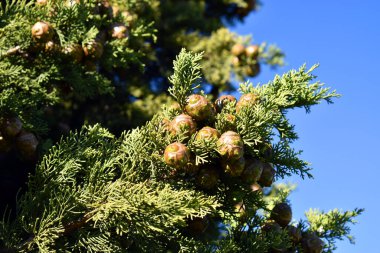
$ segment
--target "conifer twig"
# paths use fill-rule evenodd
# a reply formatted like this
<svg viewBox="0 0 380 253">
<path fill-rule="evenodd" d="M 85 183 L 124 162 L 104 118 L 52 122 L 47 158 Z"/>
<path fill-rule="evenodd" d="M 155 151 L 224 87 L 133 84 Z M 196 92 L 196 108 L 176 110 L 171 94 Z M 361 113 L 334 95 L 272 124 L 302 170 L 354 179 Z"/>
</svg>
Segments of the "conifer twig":
<svg viewBox="0 0 380 253">
<path fill-rule="evenodd" d="M 20 46 L 15 46 L 15 47 L 8 49 L 2 56 L 0 53 L 0 58 L 3 57 L 7 57 L 18 54 L 22 56 L 24 58 L 28 58 L 28 56 L 29 56 L 27 52 L 23 51 Z"/>
<path fill-rule="evenodd" d="M 80 229 L 81 228 L 90 220 L 93 215 L 94 214 L 86 213 L 81 217 L 81 218 L 75 221 L 72 221 L 64 225 L 64 230 L 63 235 L 65 235 L 65 236 L 70 234 L 76 230 Z"/>
</svg>

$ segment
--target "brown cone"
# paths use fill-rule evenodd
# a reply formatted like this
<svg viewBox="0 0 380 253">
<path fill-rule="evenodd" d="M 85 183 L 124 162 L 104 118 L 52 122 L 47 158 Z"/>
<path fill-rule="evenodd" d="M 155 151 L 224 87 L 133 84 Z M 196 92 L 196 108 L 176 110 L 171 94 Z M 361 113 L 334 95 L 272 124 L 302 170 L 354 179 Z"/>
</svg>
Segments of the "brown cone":
<svg viewBox="0 0 380 253">
<path fill-rule="evenodd" d="M 264 166 L 262 162 L 258 159 L 252 158 L 246 159 L 246 161 L 245 168 L 241 176 L 242 180 L 247 183 L 251 184 L 256 182 L 260 179 L 263 169 Z"/>
<path fill-rule="evenodd" d="M 187 113 L 193 118 L 198 121 L 202 121 L 208 119 L 213 119 L 215 116 L 215 109 L 213 105 L 208 101 L 206 97 L 196 94 L 192 94 L 194 95 L 189 96 L 187 100 L 187 103 L 185 107 Z"/>
<path fill-rule="evenodd" d="M 302 234 L 300 229 L 292 225 L 290 225 L 286 227 L 286 229 L 288 233 L 289 237 L 293 243 L 293 244 L 297 244 L 301 241 L 302 237 Z"/>
<path fill-rule="evenodd" d="M 264 163 L 264 165 L 262 173 L 260 178 L 258 182 L 262 187 L 270 187 L 272 184 L 274 180 L 275 172 L 276 172 L 272 165 L 273 164 L 268 163 Z"/>
<path fill-rule="evenodd" d="M 4 136 L 10 137 L 14 137 L 19 134 L 22 129 L 22 124 L 21 120 L 17 117 L 12 117 L 10 118 L 5 118 L 2 123 L 1 126 L 1 131 Z"/>
<path fill-rule="evenodd" d="M 277 222 L 280 226 L 285 227 L 289 224 L 292 218 L 292 211 L 290 206 L 286 203 L 279 203 L 275 205 L 271 212 L 271 219 L 272 219 Z"/>
<path fill-rule="evenodd" d="M 245 51 L 245 46 L 241 44 L 235 44 L 231 49 L 231 53 L 235 56 L 239 56 L 243 54 Z"/>
<path fill-rule="evenodd" d="M 89 58 L 90 59 L 96 59 L 94 60 L 100 59 L 103 54 L 103 46 L 100 42 L 96 41 L 91 41 L 84 45 L 83 50 L 85 57 Z"/>
<path fill-rule="evenodd" d="M 79 63 L 82 61 L 84 54 L 83 50 L 81 45 L 77 44 L 71 44 L 63 49 L 63 53 L 72 59 L 73 59 L 74 62 Z"/>
<path fill-rule="evenodd" d="M 46 22 L 41 21 L 36 23 L 35 23 L 31 29 L 31 33 L 33 38 L 36 42 L 46 42 L 52 40 L 53 36 L 53 30 L 51 26 Z"/>
<path fill-rule="evenodd" d="M 220 113 L 224 107 L 225 106 L 229 103 L 231 102 L 235 102 L 236 100 L 237 99 L 233 96 L 231 95 L 224 95 L 216 99 L 216 100 L 214 104 L 218 112 Z"/>
<path fill-rule="evenodd" d="M 167 146 L 164 153 L 164 159 L 166 164 L 170 166 L 178 169 L 179 168 L 184 168 L 189 163 L 190 159 L 190 151 L 184 144 L 176 142 Z"/>
<path fill-rule="evenodd" d="M 204 189 L 209 190 L 210 190 L 216 187 L 217 184 L 219 179 L 219 174 L 216 168 L 213 167 L 213 165 L 205 165 L 201 167 L 196 179 L 198 186 Z"/>
<path fill-rule="evenodd" d="M 29 160 L 35 158 L 36 154 L 37 147 L 39 143 L 36 137 L 33 133 L 23 131 L 17 136 L 16 141 L 16 145 L 18 150 L 24 158 Z"/>
<path fill-rule="evenodd" d="M 238 112 L 244 107 L 251 107 L 258 103 L 259 99 L 257 95 L 253 93 L 246 93 L 248 94 L 243 94 L 240 98 L 236 105 L 236 112 Z"/>
<path fill-rule="evenodd" d="M 228 132 L 223 133 L 219 139 L 217 143 L 218 150 L 222 158 L 226 161 L 227 161 L 231 162 L 235 160 L 239 160 L 244 154 L 244 145 L 240 135 L 235 132 L 231 131 L 226 131 Z"/>
<path fill-rule="evenodd" d="M 48 2 L 47 0 L 36 0 L 36 5 L 41 6 L 46 6 Z"/>
<path fill-rule="evenodd" d="M 260 65 L 257 61 L 255 64 L 250 64 L 244 67 L 244 73 L 246 76 L 253 77 L 257 76 L 260 73 L 261 69 Z"/>
<path fill-rule="evenodd" d="M 223 161 L 222 164 L 223 169 L 226 174 L 232 177 L 237 177 L 241 176 L 245 166 L 245 159 L 243 155 L 242 157 L 237 160 L 227 161 Z"/>
<path fill-rule="evenodd" d="M 321 253 L 323 249 L 324 245 L 324 242 L 313 232 L 307 232 L 302 235 L 301 245 L 304 253 Z"/>
<path fill-rule="evenodd" d="M 257 45 L 252 45 L 248 46 L 245 50 L 245 53 L 248 58 L 255 59 L 258 57 L 259 53 L 259 46 Z"/>
<path fill-rule="evenodd" d="M 196 140 L 200 141 L 203 140 L 209 140 L 211 139 L 218 140 L 219 136 L 220 138 L 220 133 L 214 128 L 213 128 L 206 126 L 199 130 L 196 136 Z"/>
<path fill-rule="evenodd" d="M 111 33 L 111 37 L 115 39 L 120 39 L 127 38 L 128 36 L 128 29 L 126 25 L 122 24 L 118 23 L 120 24 L 114 24 L 112 27 Z"/>
<path fill-rule="evenodd" d="M 175 134 L 183 133 L 185 136 L 189 137 L 196 132 L 196 124 L 193 119 L 189 115 L 183 114 L 177 116 L 171 121 L 170 126 L 172 133 Z"/>
</svg>

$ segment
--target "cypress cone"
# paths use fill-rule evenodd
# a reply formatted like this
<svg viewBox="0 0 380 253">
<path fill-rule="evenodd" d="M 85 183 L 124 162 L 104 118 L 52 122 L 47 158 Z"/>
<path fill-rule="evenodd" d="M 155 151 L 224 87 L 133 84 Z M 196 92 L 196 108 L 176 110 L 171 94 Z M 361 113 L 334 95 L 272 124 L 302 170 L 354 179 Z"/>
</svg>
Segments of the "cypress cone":
<svg viewBox="0 0 380 253">
<path fill-rule="evenodd" d="M 323 240 L 318 237 L 314 232 L 307 232 L 302 234 L 302 238 L 301 242 L 302 248 L 304 253 L 321 253 L 323 249 L 324 245 L 324 244 Z"/>
<path fill-rule="evenodd" d="M 88 59 L 93 59 L 95 60 L 100 59 L 103 54 L 103 45 L 99 42 L 94 40 L 94 41 L 89 42 L 84 45 L 83 50 L 85 57 L 90 58 Z"/>
<path fill-rule="evenodd" d="M 189 96 L 187 100 L 187 103 L 185 107 L 186 112 L 193 118 L 198 121 L 202 121 L 208 119 L 212 119 L 215 115 L 215 109 L 214 107 L 204 96 L 196 94 L 192 94 L 194 95 Z"/>
<path fill-rule="evenodd" d="M 271 212 L 271 219 L 272 219 L 277 222 L 280 226 L 285 227 L 289 224 L 292 218 L 292 211 L 290 206 L 286 203 L 279 203 L 275 205 Z"/>
<path fill-rule="evenodd" d="M 220 138 L 220 133 L 214 128 L 213 128 L 206 126 L 199 130 L 196 136 L 196 140 L 200 141 L 203 140 L 207 140 L 211 139 L 218 140 L 219 136 Z"/>
<path fill-rule="evenodd" d="M 274 179 L 275 173 L 276 172 L 272 165 L 273 164 L 268 163 L 264 163 L 263 170 L 259 180 L 258 181 L 259 184 L 263 187 L 270 187 L 272 184 Z"/>
<path fill-rule="evenodd" d="M 190 151 L 184 144 L 176 142 L 167 146 L 164 153 L 164 159 L 166 164 L 177 169 L 185 167 L 190 161 Z"/>
<path fill-rule="evenodd" d="M 238 159 L 239 160 L 235 160 L 229 161 L 231 160 L 223 161 L 222 162 L 222 166 L 224 170 L 225 173 L 232 177 L 237 177 L 241 176 L 242 173 L 246 164 L 244 156 L 243 156 Z"/>
<path fill-rule="evenodd" d="M 46 6 L 48 2 L 47 0 L 36 0 L 36 5 L 41 6 Z"/>
<path fill-rule="evenodd" d="M 223 124 L 223 129 L 220 129 L 224 132 L 231 131 L 236 131 L 236 116 L 235 116 L 232 114 L 223 114 L 222 117 L 221 121 L 225 124 Z"/>
<path fill-rule="evenodd" d="M 260 179 L 263 169 L 263 163 L 258 159 L 252 158 L 250 158 L 246 160 L 244 171 L 242 173 L 241 177 L 244 182 L 251 184 L 256 182 Z"/>
<path fill-rule="evenodd" d="M 260 64 L 257 62 L 253 64 L 250 64 L 244 67 L 244 73 L 246 76 L 253 77 L 257 76 L 260 73 L 261 69 Z"/>
<path fill-rule="evenodd" d="M 81 45 L 77 44 L 73 44 L 69 45 L 63 49 L 63 53 L 69 57 L 75 61 L 73 62 L 80 63 L 83 59 L 84 53 Z"/>
<path fill-rule="evenodd" d="M 240 135 L 235 132 L 231 131 L 226 131 L 228 132 L 223 133 L 219 139 L 217 143 L 218 150 L 220 154 L 225 161 L 231 162 L 235 160 L 238 160 L 243 156 L 244 152 L 244 145 Z"/>
<path fill-rule="evenodd" d="M 188 115 L 184 114 L 180 114 L 173 119 L 170 124 L 170 128 L 173 134 L 177 134 L 182 133 L 186 136 L 189 137 L 196 132 L 196 124 L 192 118 Z"/>
<path fill-rule="evenodd" d="M 33 38 L 36 42 L 46 42 L 52 40 L 53 36 L 53 30 L 51 26 L 46 22 L 40 21 L 36 23 L 35 23 L 31 29 L 31 33 Z"/>
<path fill-rule="evenodd" d="M 248 46 L 245 50 L 245 53 L 248 58 L 255 59 L 258 57 L 259 53 L 259 46 L 257 45 L 252 45 Z"/>
<path fill-rule="evenodd" d="M 209 164 L 210 165 L 205 165 L 201 167 L 197 176 L 196 180 L 199 187 L 208 190 L 210 190 L 216 187 L 217 184 L 219 179 L 219 173 L 218 171 L 213 165 Z"/>
<path fill-rule="evenodd" d="M 128 36 L 128 29 L 126 25 L 119 23 L 113 25 L 111 31 L 111 37 L 115 39 L 120 39 L 127 38 Z"/>
<path fill-rule="evenodd" d="M 231 49 L 232 56 L 233 55 L 238 57 L 241 56 L 243 53 L 244 55 L 245 49 L 244 45 L 240 44 L 235 44 Z"/>
<path fill-rule="evenodd" d="M 259 100 L 257 95 L 253 93 L 246 93 L 248 94 L 243 94 L 240 98 L 236 105 L 236 112 L 238 112 L 244 107 L 250 107 L 256 104 Z"/>
<path fill-rule="evenodd" d="M 292 225 L 290 225 L 286 227 L 286 229 L 288 233 L 290 239 L 292 240 L 293 244 L 297 244 L 301 241 L 302 237 L 302 234 L 300 229 Z"/>
<path fill-rule="evenodd" d="M 231 102 L 235 102 L 236 100 L 236 98 L 234 96 L 230 95 L 224 95 L 215 100 L 215 104 L 214 102 L 215 107 L 219 113 L 221 112 L 225 105 Z"/>
<path fill-rule="evenodd" d="M 33 159 L 34 159 L 36 155 L 37 147 L 39 143 L 35 135 L 32 133 L 24 131 L 20 131 L 22 132 L 17 136 L 16 141 L 16 146 L 18 150 L 24 158 L 28 160 Z"/>
<path fill-rule="evenodd" d="M 22 129 L 22 124 L 21 120 L 17 117 L 11 117 L 9 118 L 5 118 L 2 123 L 1 126 L 1 131 L 4 136 L 10 137 L 14 137 L 20 133 Z"/>
</svg>

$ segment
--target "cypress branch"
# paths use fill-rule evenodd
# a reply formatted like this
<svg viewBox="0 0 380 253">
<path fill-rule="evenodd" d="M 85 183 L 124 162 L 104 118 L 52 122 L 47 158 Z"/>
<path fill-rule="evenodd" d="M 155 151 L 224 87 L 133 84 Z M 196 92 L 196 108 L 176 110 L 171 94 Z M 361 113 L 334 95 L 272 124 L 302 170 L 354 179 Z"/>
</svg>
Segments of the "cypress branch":
<svg viewBox="0 0 380 253">
<path fill-rule="evenodd" d="M 176 59 L 173 63 L 174 67 L 174 74 L 169 77 L 169 81 L 171 82 L 173 86 L 169 88 L 169 92 L 177 101 L 183 110 L 186 103 L 186 98 L 193 93 L 195 89 L 199 88 L 199 84 L 201 76 L 201 68 L 200 61 L 202 58 L 203 53 L 193 54 L 191 52 L 187 52 L 184 48 L 182 50 Z"/>
</svg>

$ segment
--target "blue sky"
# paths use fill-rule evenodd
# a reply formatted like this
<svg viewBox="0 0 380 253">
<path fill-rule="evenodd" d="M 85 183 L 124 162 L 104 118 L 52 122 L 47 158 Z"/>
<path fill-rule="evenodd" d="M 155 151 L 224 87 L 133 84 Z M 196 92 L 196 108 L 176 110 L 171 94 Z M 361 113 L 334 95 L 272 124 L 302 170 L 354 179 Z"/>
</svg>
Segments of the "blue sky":
<svg viewBox="0 0 380 253">
<path fill-rule="evenodd" d="M 319 79 L 343 95 L 333 105 L 321 104 L 312 108 L 311 114 L 307 114 L 301 109 L 289 113 L 291 120 L 296 126 L 300 138 L 295 144 L 296 148 L 304 150 L 303 158 L 312 163 L 314 180 L 302 180 L 296 177 L 290 178 L 289 182 L 297 183 L 298 188 L 291 196 L 294 218 L 304 217 L 304 211 L 312 207 L 327 210 L 334 208 L 347 209 L 362 207 L 366 209 L 365 213 L 358 219 L 359 223 L 351 229 L 356 238 L 356 244 L 352 245 L 346 240 L 338 244 L 338 253 L 347 253 L 380 252 L 377 243 L 380 224 L 380 191 L 378 186 L 380 173 L 380 164 L 377 160 L 380 150 L 380 116 L 378 100 L 380 93 L 380 1 L 372 0 L 361 1 L 347 0 L 330 1 L 326 0 L 314 1 L 297 0 L 277 1 L 262 0 L 263 5 L 259 11 L 250 15 L 244 23 L 231 29 L 240 34 L 252 34 L 256 42 L 265 41 L 275 43 L 286 52 L 287 66 L 274 70 L 264 67 L 262 73 L 252 81 L 256 84 L 258 82 L 264 83 L 272 79 L 275 73 L 281 73 L 306 63 L 310 66 L 320 62 L 320 66 L 315 72 Z"/>
</svg>

